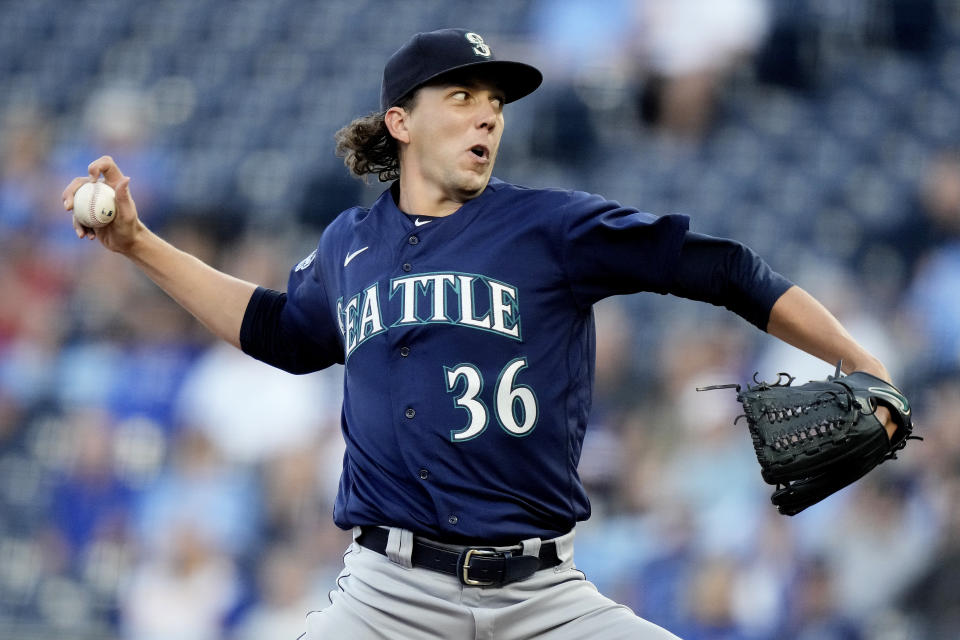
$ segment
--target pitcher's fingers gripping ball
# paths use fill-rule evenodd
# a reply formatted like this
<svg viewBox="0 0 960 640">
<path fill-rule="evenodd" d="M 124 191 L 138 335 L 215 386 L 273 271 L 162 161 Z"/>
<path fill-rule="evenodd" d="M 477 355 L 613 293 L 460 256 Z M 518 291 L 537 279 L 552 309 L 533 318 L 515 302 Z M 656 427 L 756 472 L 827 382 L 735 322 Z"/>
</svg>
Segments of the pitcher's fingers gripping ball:
<svg viewBox="0 0 960 640">
<path fill-rule="evenodd" d="M 103 182 L 88 182 L 81 186 L 74 195 L 73 211 L 75 219 L 82 225 L 89 228 L 99 228 L 111 223 L 116 216 L 116 195 L 114 189 Z"/>
</svg>

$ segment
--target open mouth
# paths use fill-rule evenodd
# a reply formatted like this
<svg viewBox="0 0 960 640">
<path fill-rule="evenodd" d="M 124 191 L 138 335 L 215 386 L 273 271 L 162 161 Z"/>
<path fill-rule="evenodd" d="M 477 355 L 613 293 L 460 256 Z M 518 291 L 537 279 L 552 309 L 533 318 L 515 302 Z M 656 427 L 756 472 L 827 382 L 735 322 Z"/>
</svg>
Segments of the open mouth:
<svg viewBox="0 0 960 640">
<path fill-rule="evenodd" d="M 476 145 L 470 148 L 470 152 L 474 154 L 477 158 L 485 160 L 489 158 L 489 150 L 486 146 L 482 145 Z"/>
</svg>

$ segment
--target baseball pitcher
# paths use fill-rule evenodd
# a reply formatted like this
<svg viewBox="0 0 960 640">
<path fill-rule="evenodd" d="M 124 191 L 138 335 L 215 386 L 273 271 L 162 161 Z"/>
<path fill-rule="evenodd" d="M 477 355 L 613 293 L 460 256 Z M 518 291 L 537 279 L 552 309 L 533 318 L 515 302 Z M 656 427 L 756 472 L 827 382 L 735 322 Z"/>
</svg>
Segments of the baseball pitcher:
<svg viewBox="0 0 960 640">
<path fill-rule="evenodd" d="M 353 121 L 337 135 L 338 150 L 354 175 L 373 174 L 390 184 L 371 207 L 344 210 L 322 233 L 315 251 L 293 265 L 286 292 L 265 289 L 217 271 L 160 239 L 138 219 L 129 180 L 109 156 L 98 159 L 63 192 L 67 210 L 78 187 L 101 176 L 117 190 L 117 215 L 113 224 L 94 230 L 75 223 L 78 236 L 94 237 L 128 258 L 218 336 L 256 358 L 293 373 L 312 372 L 339 362 L 345 365 L 342 429 L 346 450 L 333 517 L 339 527 L 354 531 L 343 571 L 328 599 L 307 615 L 305 638 L 466 639 L 664 639 L 676 637 L 600 594 L 574 566 L 574 525 L 590 517 L 590 503 L 576 471 L 591 403 L 595 349 L 592 305 L 607 296 L 644 292 L 675 295 L 725 306 L 753 325 L 848 372 L 863 371 L 888 384 L 885 366 L 860 346 L 825 308 L 738 242 L 691 232 L 685 215 L 658 217 L 598 196 L 576 191 L 525 188 L 492 177 L 510 103 L 538 89 L 542 74 L 531 65 L 497 59 L 490 42 L 468 29 L 448 29 L 417 34 L 388 59 L 383 72 L 380 112 Z M 882 402 L 869 409 L 888 443 L 899 427 L 888 406 Z"/>
</svg>

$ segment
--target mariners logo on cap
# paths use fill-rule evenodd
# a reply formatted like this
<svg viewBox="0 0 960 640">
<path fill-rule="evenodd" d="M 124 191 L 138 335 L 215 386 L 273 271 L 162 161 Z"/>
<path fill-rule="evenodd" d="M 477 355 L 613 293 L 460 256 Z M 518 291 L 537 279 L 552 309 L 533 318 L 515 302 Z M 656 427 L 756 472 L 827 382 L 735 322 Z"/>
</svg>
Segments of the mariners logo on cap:
<svg viewBox="0 0 960 640">
<path fill-rule="evenodd" d="M 468 32 L 463 36 L 474 45 L 473 50 L 478 56 L 487 57 L 491 56 L 492 52 L 488 45 L 484 41 L 480 35 L 472 32 Z"/>
</svg>

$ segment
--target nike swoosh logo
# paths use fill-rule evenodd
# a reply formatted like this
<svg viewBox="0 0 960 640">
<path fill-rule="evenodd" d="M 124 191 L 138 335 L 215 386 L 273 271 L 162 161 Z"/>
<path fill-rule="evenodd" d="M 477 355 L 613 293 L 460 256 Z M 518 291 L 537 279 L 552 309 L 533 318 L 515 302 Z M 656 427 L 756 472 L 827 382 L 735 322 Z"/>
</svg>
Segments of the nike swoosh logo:
<svg viewBox="0 0 960 640">
<path fill-rule="evenodd" d="M 415 226 L 419 227 L 429 223 L 433 221 L 432 220 L 428 220 L 422 221 L 418 218 L 414 220 L 414 222 Z"/>
<path fill-rule="evenodd" d="M 369 248 L 370 247 L 366 246 L 353 252 L 348 254 L 345 258 L 344 263 L 345 268 L 355 257 Z"/>
<path fill-rule="evenodd" d="M 903 396 L 878 387 L 869 387 L 868 391 L 887 399 L 903 413 L 909 415 L 911 411 L 907 399 Z"/>
</svg>

